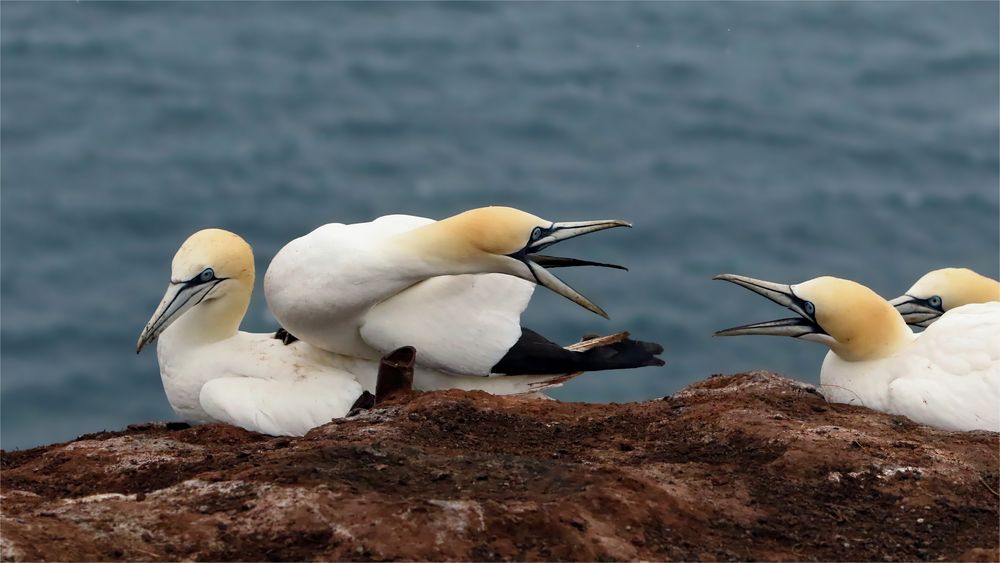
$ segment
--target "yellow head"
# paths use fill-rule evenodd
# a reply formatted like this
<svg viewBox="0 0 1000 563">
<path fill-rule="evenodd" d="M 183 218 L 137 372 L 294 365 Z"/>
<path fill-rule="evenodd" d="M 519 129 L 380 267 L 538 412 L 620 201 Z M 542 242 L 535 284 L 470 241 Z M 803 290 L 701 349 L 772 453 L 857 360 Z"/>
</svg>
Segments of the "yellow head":
<svg viewBox="0 0 1000 563">
<path fill-rule="evenodd" d="M 475 273 L 504 273 L 540 284 L 598 314 L 607 317 L 604 311 L 549 272 L 546 268 L 592 265 L 625 269 L 619 266 L 575 259 L 546 256 L 537 253 L 558 242 L 606 229 L 631 225 L 621 220 L 610 220 L 571 222 L 551 222 L 511 207 L 486 207 L 467 211 L 399 236 L 399 243 L 406 253 L 420 257 L 428 266 L 422 273 L 436 275 Z"/>
<path fill-rule="evenodd" d="M 476 251 L 493 255 L 506 256 L 522 250 L 529 242 L 533 234 L 552 225 L 552 223 L 529 213 L 514 208 L 497 206 L 473 209 L 451 217 L 440 222 L 453 236 L 448 237 L 451 241 L 464 243 Z"/>
<path fill-rule="evenodd" d="M 221 229 L 211 228 L 196 232 L 186 239 L 173 258 L 171 276 L 173 281 L 189 280 L 207 269 L 212 269 L 217 278 L 236 281 L 253 286 L 255 274 L 253 252 L 249 244 L 237 234 Z"/>
<path fill-rule="evenodd" d="M 853 281 L 830 277 L 820 277 L 795 285 L 786 285 L 729 274 L 715 277 L 743 286 L 796 312 L 800 317 L 741 326 L 717 332 L 717 335 L 742 335 L 753 334 L 790 336 L 823 343 L 830 347 L 838 356 L 847 361 L 864 361 L 888 356 L 912 340 L 912 334 L 900 315 L 882 298 L 866 287 Z"/>
<path fill-rule="evenodd" d="M 198 334 L 207 338 L 222 337 L 235 333 L 248 307 L 255 276 L 253 253 L 251 247 L 238 235 L 221 229 L 205 229 L 190 236 L 175 254 L 172 264 L 170 284 L 162 301 L 139 337 L 137 352 L 182 316 L 191 311 L 206 312 L 198 328 Z"/>
<path fill-rule="evenodd" d="M 949 310 L 969 304 L 1000 301 L 1000 282 L 981 275 L 969 269 L 963 268 L 944 268 L 929 272 L 922 277 L 903 295 L 890 302 L 903 316 L 908 323 L 918 326 L 928 326 Z"/>
<path fill-rule="evenodd" d="M 821 277 L 792 286 L 792 291 L 800 298 L 813 303 L 815 321 L 830 340 L 816 339 L 824 342 L 841 358 L 850 361 L 867 360 L 887 356 L 912 339 L 912 333 L 900 316 L 881 296 L 863 285 L 853 281 L 832 277 Z"/>
</svg>

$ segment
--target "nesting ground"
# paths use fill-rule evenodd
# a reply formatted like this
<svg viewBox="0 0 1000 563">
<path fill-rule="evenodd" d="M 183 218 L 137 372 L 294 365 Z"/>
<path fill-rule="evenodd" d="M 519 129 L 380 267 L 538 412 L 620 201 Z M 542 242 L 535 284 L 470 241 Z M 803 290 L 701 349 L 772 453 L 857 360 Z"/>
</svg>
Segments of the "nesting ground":
<svg viewBox="0 0 1000 563">
<path fill-rule="evenodd" d="M 585 560 L 666 559 L 907 560 L 966 559 L 995 561 L 1000 558 L 998 434 L 984 432 L 948 433 L 859 407 L 829 404 L 810 389 L 765 371 L 708 379 L 664 400 L 618 405 L 574 404 L 453 391 L 418 394 L 319 428 L 298 439 L 268 437 L 217 424 L 183 429 L 157 423 L 86 436 L 69 443 L 2 454 L 2 560 L 203 560 L 568 559 Z"/>
</svg>

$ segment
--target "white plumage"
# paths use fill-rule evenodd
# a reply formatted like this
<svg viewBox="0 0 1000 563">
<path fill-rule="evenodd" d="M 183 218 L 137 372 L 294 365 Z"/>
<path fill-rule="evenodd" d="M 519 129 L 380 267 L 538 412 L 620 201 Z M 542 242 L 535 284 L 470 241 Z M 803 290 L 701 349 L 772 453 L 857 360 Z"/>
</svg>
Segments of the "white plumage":
<svg viewBox="0 0 1000 563">
<path fill-rule="evenodd" d="M 239 332 L 231 338 L 204 345 L 190 343 L 183 338 L 184 321 L 183 317 L 160 335 L 157 352 L 163 386 L 171 406 L 182 419 L 193 423 L 222 422 L 271 435 L 303 435 L 310 429 L 346 415 L 364 391 L 374 392 L 379 362 L 325 352 L 301 341 L 286 345 L 269 334 Z M 570 376 L 464 376 L 418 367 L 414 373 L 414 389 L 424 391 L 447 389 L 480 390 L 495 394 L 515 394 L 532 393 L 559 385 Z"/>
<path fill-rule="evenodd" d="M 454 373 L 487 376 L 522 336 L 520 318 L 538 282 L 596 312 L 604 312 L 546 270 L 546 265 L 596 265 L 590 262 L 537 255 L 537 251 L 570 237 L 629 224 L 619 221 L 552 223 L 511 208 L 481 208 L 439 221 L 414 216 L 390 215 L 366 223 L 325 225 L 288 243 L 273 259 L 265 275 L 264 288 L 269 307 L 283 328 L 298 338 L 330 352 L 374 360 L 402 345 L 413 345 L 419 350 L 418 365 Z"/>
<path fill-rule="evenodd" d="M 850 280 L 822 277 L 795 285 L 779 284 L 731 274 L 716 277 L 738 284 L 794 311 L 800 317 L 745 325 L 717 332 L 718 335 L 779 335 L 820 342 L 830 347 L 820 373 L 823 394 L 832 402 L 853 404 L 904 416 L 918 422 L 949 430 L 985 430 L 1000 432 L 1000 303 L 993 302 L 961 306 L 948 311 L 922 333 L 914 334 L 896 309 L 870 289 Z"/>
<path fill-rule="evenodd" d="M 374 393 L 379 365 L 377 359 L 333 353 L 300 341 L 287 345 L 270 335 L 238 331 L 252 294 L 254 271 L 252 249 L 236 234 L 210 228 L 190 236 L 173 259 L 171 282 L 163 299 L 139 338 L 137 352 L 157 337 L 157 356 L 165 394 L 178 416 L 191 423 L 223 422 L 271 435 L 302 435 L 312 428 L 346 415 L 365 390 Z M 483 276 L 452 276 L 430 279 L 374 307 L 358 326 L 376 346 L 386 350 L 412 344 L 433 351 L 437 339 L 446 339 L 460 350 L 475 351 L 484 331 L 497 330 L 499 334 L 517 319 L 530 297 L 534 285 L 508 276 L 491 275 Z M 562 384 L 571 374 L 487 377 L 440 372 L 425 365 L 414 370 L 415 390 L 457 389 L 481 390 L 496 394 L 531 393 Z M 480 324 L 465 328 L 459 305 L 463 300 L 480 304 Z M 491 360 L 467 351 L 462 356 L 470 370 Z M 429 354 L 425 363 L 440 362 L 449 349 L 438 345 L 439 356 Z M 397 314 L 397 308 L 404 308 L 411 316 Z M 383 355 L 366 343 L 364 348 Z"/>
<path fill-rule="evenodd" d="M 419 364 L 425 367 L 459 373 L 486 375 L 521 335 L 520 318 L 534 291 L 534 284 L 504 274 L 481 274 L 477 275 L 442 276 L 423 281 L 372 308 L 365 317 L 360 327 L 360 333 L 365 342 L 382 353 L 411 344 L 419 351 Z"/>
<path fill-rule="evenodd" d="M 239 332 L 233 337 L 209 344 L 201 345 L 185 342 L 181 334 L 185 327 L 183 317 L 161 335 L 157 347 L 163 385 L 169 402 L 178 415 L 189 422 L 224 422 L 270 435 L 302 435 L 312 428 L 346 415 L 365 389 L 351 373 L 334 365 L 329 354 L 306 345 L 288 346 L 266 334 Z"/>
<path fill-rule="evenodd" d="M 846 362 L 831 351 L 824 361 L 821 374 L 822 391 L 830 401 L 854 404 L 905 416 L 915 421 L 949 430 L 988 430 L 1000 432 L 1000 302 L 963 306 L 949 311 L 923 332 L 914 336 L 913 342 L 890 357 L 862 362 Z"/>
</svg>

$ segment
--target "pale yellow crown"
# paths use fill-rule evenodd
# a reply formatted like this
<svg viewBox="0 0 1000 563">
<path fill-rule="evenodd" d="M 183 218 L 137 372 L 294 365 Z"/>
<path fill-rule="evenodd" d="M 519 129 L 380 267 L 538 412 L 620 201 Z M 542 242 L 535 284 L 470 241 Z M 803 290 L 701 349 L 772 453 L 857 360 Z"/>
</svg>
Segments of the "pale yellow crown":
<svg viewBox="0 0 1000 563">
<path fill-rule="evenodd" d="M 853 281 L 832 277 L 820 277 L 793 286 L 794 295 L 813 303 L 815 307 L 815 320 L 835 342 L 829 345 L 837 355 L 848 361 L 861 361 L 887 356 L 912 339 L 912 333 L 900 315 L 886 300 L 870 289 Z"/>
<path fill-rule="evenodd" d="M 910 296 L 925 300 L 938 295 L 941 299 L 944 310 L 949 310 L 966 304 L 981 303 L 1000 301 L 1000 282 L 979 274 L 967 268 L 944 268 L 929 272 L 922 277 L 906 292 Z"/>
<path fill-rule="evenodd" d="M 521 250 L 527 243 L 533 229 L 537 226 L 545 226 L 551 223 L 531 214 L 511 207 L 485 207 L 470 210 L 441 221 L 442 227 L 456 234 L 452 239 L 465 241 L 476 249 L 490 254 L 507 255 Z"/>
<path fill-rule="evenodd" d="M 173 258 L 171 275 L 174 282 L 191 279 L 207 268 L 213 268 L 216 277 L 237 280 L 253 285 L 255 273 L 253 251 L 249 244 L 236 234 L 225 230 L 212 228 L 199 231 L 191 235 L 182 245 Z"/>
</svg>

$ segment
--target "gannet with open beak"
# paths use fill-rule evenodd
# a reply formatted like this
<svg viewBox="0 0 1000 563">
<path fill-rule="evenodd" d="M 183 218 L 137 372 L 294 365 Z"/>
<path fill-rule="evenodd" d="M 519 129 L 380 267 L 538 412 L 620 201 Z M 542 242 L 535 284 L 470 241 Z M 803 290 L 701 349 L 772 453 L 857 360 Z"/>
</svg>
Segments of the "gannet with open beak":
<svg viewBox="0 0 1000 563">
<path fill-rule="evenodd" d="M 914 421 L 949 430 L 981 430 L 1000 431 L 1000 303 L 969 305 L 955 309 L 919 335 L 915 335 L 892 305 L 866 287 L 852 281 L 829 277 L 821 277 L 795 285 L 781 284 L 725 273 L 715 278 L 737 284 L 792 310 L 798 317 L 746 325 L 719 331 L 715 335 L 780 335 L 823 343 L 831 348 L 822 365 L 820 378 L 823 394 L 832 402 L 855 404 L 882 411 L 906 416 Z"/>
<path fill-rule="evenodd" d="M 920 278 L 905 294 L 890 301 L 908 323 L 915 326 L 926 327 L 937 320 L 948 311 L 969 304 L 1000 301 L 1000 282 L 987 277 L 965 268 L 944 268 L 929 272 Z"/>
<path fill-rule="evenodd" d="M 183 243 L 173 260 L 170 284 L 160 305 L 140 335 L 136 349 L 137 353 L 158 336 L 157 357 L 167 399 L 180 418 L 192 423 L 219 421 L 271 435 L 302 435 L 310 429 L 347 414 L 364 391 L 375 391 L 378 368 L 378 361 L 330 353 L 299 341 L 286 346 L 271 334 L 255 334 L 238 330 L 250 302 L 254 280 L 254 260 L 251 247 L 236 234 L 215 228 L 196 232 Z M 418 390 L 451 389 L 480 390 L 495 394 L 526 394 L 558 386 L 579 373 L 490 377 L 449 374 L 420 367 L 414 373 L 413 387 Z M 578 344 L 570 348 L 588 350 L 588 344 Z"/>
<path fill-rule="evenodd" d="M 664 364 L 655 355 L 662 352 L 660 345 L 627 340 L 613 346 L 581 353 L 566 350 L 520 325 L 520 319 L 537 283 L 604 317 L 608 315 L 598 306 L 552 274 L 547 268 L 575 266 L 620 266 L 540 254 L 546 248 L 561 241 L 612 228 L 631 226 L 622 220 L 609 220 L 556 223 L 508 207 L 489 207 L 468 211 L 440 221 L 404 215 L 385 216 L 367 223 L 325 225 L 287 244 L 273 259 L 265 275 L 264 288 L 270 310 L 289 333 L 326 351 L 372 360 L 400 346 L 411 345 L 418 349 L 417 365 L 450 373 L 487 376 L 495 374 L 518 375 L 618 369 Z"/>
</svg>

